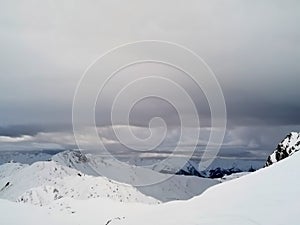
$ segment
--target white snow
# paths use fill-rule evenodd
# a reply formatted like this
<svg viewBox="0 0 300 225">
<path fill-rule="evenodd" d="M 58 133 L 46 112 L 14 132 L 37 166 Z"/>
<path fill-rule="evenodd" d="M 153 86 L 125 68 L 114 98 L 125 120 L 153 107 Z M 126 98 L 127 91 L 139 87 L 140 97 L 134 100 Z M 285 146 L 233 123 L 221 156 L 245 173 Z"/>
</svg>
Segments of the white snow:
<svg viewBox="0 0 300 225">
<path fill-rule="evenodd" d="M 149 169 L 138 167 L 133 167 L 129 170 L 123 171 L 122 167 L 114 162 L 113 160 L 81 153 L 77 153 L 73 151 L 67 151 L 54 155 L 52 159 L 62 165 L 74 168 L 85 174 L 96 175 L 101 175 L 103 171 L 111 177 L 116 178 L 116 180 L 120 180 L 124 183 L 131 184 L 135 182 L 140 183 L 144 183 L 153 177 L 154 182 L 156 177 L 159 177 L 164 182 L 157 183 L 147 186 L 135 186 L 140 192 L 159 200 L 163 202 L 175 200 L 185 200 L 191 198 L 200 194 L 208 188 L 219 183 L 219 181 L 211 179 L 189 176 L 185 176 L 175 175 L 170 177 L 170 175 L 160 173 Z"/>
<path fill-rule="evenodd" d="M 289 156 L 300 150 L 300 133 L 296 132 L 291 132 L 284 140 L 280 142 L 277 148 L 269 157 L 268 161 L 266 165 L 268 166 L 279 161 L 283 158 L 287 156 Z"/>
<path fill-rule="evenodd" d="M 14 174 L 20 170 L 28 166 L 27 164 L 15 163 L 5 163 L 7 164 L 0 165 L 0 179 L 4 178 L 5 177 L 10 176 Z"/>
<path fill-rule="evenodd" d="M 96 177 L 85 175 L 74 169 L 59 165 L 58 163 L 50 161 L 51 162 L 37 162 L 16 171 L 12 174 L 8 174 L 0 180 L 0 198 L 7 199 L 13 201 L 29 202 L 33 204 L 42 205 L 48 204 L 53 201 L 63 197 L 67 197 L 79 199 L 98 198 L 98 197 L 107 198 L 122 202 L 134 202 L 155 203 L 159 203 L 159 201 L 143 194 L 135 188 L 131 186 L 113 181 L 103 177 Z M 6 166 L 9 168 L 13 167 L 9 164 L 4 164 L 2 168 Z"/>
<path fill-rule="evenodd" d="M 50 225 L 57 224 L 72 225 L 76 224 L 80 225 L 142 225 L 152 225 L 156 224 L 173 225 L 183 224 L 186 225 L 251 225 L 296 225 L 300 224 L 299 210 L 300 206 L 300 193 L 298 176 L 300 172 L 300 153 L 298 152 L 292 156 L 273 165 L 242 177 L 211 187 L 201 195 L 185 201 L 176 201 L 155 205 L 136 203 L 121 203 L 105 198 L 98 198 L 83 200 L 64 198 L 54 201 L 49 205 L 41 207 L 35 207 L 31 205 L 14 203 L 4 200 L 0 200 L 1 224 L 10 225 L 28 225 L 37 224 Z"/>
<path fill-rule="evenodd" d="M 218 180 L 222 182 L 228 181 L 239 178 L 246 175 L 250 174 L 252 172 L 239 172 L 241 173 L 236 173 L 229 175 L 225 175 L 225 176 L 221 178 L 217 178 L 216 180 Z"/>
</svg>

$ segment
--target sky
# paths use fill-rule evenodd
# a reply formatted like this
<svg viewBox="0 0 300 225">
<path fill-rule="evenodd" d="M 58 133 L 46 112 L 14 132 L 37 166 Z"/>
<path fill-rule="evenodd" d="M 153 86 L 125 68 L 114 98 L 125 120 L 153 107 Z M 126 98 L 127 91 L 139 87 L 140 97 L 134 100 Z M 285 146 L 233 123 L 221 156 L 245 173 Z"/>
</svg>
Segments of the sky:
<svg viewBox="0 0 300 225">
<path fill-rule="evenodd" d="M 300 88 L 300 32 L 298 24 L 300 20 L 300 2 L 296 0 L 278 1 L 270 0 L 188 1 L 64 1 L 50 0 L 10 1 L 0 0 L 0 131 L 0 150 L 64 149 L 75 148 L 74 138 L 72 130 L 72 102 L 78 82 L 86 69 L 96 58 L 113 48 L 125 43 L 143 40 L 161 40 L 177 43 L 190 49 L 200 56 L 213 71 L 223 91 L 227 113 L 227 128 L 220 156 L 265 158 L 290 131 L 300 131 Z M 142 138 L 149 136 L 148 124 L 151 118 L 158 116 L 165 119 L 168 129 L 162 148 L 172 151 L 180 134 L 176 110 L 169 103 L 152 98 L 142 101 L 133 108 L 130 120 L 133 132 Z M 119 81 L 113 86 L 107 86 L 104 101 L 96 105 L 96 116 L 97 128 L 105 143 L 113 149 L 121 148 L 112 130 L 107 111 L 111 106 L 109 101 L 123 82 Z M 177 79 L 188 91 L 195 103 L 201 122 L 203 130 L 199 138 L 199 146 L 206 145 L 210 130 L 210 111 L 204 94 L 195 88 L 192 83 L 185 78 Z M 137 76 L 144 71 L 151 71 L 152 65 L 145 64 L 123 71 L 124 75 L 133 74 Z M 154 69 L 170 77 L 182 76 L 180 72 L 158 66 Z M 85 137 L 91 149 L 95 147 L 93 137 Z M 154 127 L 153 132 L 159 136 L 162 132 L 160 127 Z M 124 124 L 119 123 L 116 129 L 120 130 L 124 129 Z M 199 128 L 192 126 L 190 132 L 194 132 Z M 162 88 L 165 94 L 171 91 L 166 88 Z M 188 137 L 184 143 L 189 146 Z M 118 115 L 123 114 L 122 107 Z M 140 94 L 137 88 L 135 95 Z"/>
</svg>

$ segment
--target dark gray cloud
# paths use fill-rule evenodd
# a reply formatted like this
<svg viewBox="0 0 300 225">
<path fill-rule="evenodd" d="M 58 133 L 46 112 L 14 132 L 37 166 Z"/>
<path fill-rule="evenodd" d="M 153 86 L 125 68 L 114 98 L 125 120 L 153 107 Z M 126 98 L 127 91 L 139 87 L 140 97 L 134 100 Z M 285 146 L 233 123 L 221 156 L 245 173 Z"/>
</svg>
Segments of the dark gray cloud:
<svg viewBox="0 0 300 225">
<path fill-rule="evenodd" d="M 38 125 L 34 124 L 24 125 L 25 124 L 21 125 L 0 126 L 0 136 L 2 136 L 16 138 L 24 136 L 35 136 L 40 133 L 56 132 L 69 130 L 71 129 L 71 125 L 63 124 L 58 125 L 56 124 L 42 124 Z"/>
<path fill-rule="evenodd" d="M 131 3 L 119 1 L 111 2 L 84 2 L 35 1 L 14 3 L 0 0 L 0 115 L 0 136 L 15 138 L 30 136 L 27 140 L 15 139 L 3 139 L 7 148 L 13 144 L 7 144 L 17 140 L 19 146 L 34 142 L 47 143 L 52 142 L 67 147 L 74 146 L 71 126 L 72 102 L 77 82 L 88 65 L 99 55 L 117 45 L 132 41 L 147 39 L 160 39 L 180 43 L 193 50 L 205 60 L 215 73 L 224 92 L 228 115 L 228 128 L 224 145 L 231 146 L 223 151 L 225 155 L 243 154 L 248 156 L 270 151 L 285 134 L 291 130 L 299 131 L 300 92 L 298 87 L 300 83 L 300 32 L 298 28 L 300 2 L 296 0 L 280 1 L 246 1 L 242 0 L 224 1 L 192 1 L 176 4 L 172 1 L 152 1 L 147 3 L 138 1 Z M 157 100 L 147 100 L 136 105 L 130 118 L 132 125 L 146 127 L 153 116 L 161 116 L 172 129 L 178 125 L 178 116 L 173 108 L 169 105 Z M 196 105 L 203 127 L 210 127 L 210 113 L 208 105 L 202 92 L 180 74 L 168 69 L 161 69 L 161 72 L 176 78 L 189 92 Z M 105 101 L 97 105 L 96 120 L 98 125 L 109 125 L 111 101 L 118 86 L 110 87 L 107 92 Z M 170 146 L 175 139 L 170 138 L 165 143 Z M 113 135 L 106 135 L 107 139 L 115 140 Z M 142 66 L 139 71 L 150 69 Z M 133 68 L 127 73 L 135 73 Z"/>
<path fill-rule="evenodd" d="M 13 126 L 4 127 L 0 127 L 0 136 L 15 137 L 20 137 L 26 135 L 33 136 L 40 132 L 44 131 L 42 127 L 39 127 L 31 125 L 11 125 Z"/>
<path fill-rule="evenodd" d="M 300 109 L 300 105 L 296 99 L 289 101 L 288 99 L 284 100 L 278 99 L 271 99 L 267 100 L 265 99 L 261 99 L 260 96 L 256 96 L 256 99 L 250 99 L 249 96 L 240 96 L 237 100 L 231 101 L 230 96 L 226 102 L 228 112 L 229 126 L 256 126 L 260 125 L 271 126 L 294 125 L 300 125 L 300 119 L 298 113 Z M 255 96 L 255 92 L 253 95 Z"/>
</svg>

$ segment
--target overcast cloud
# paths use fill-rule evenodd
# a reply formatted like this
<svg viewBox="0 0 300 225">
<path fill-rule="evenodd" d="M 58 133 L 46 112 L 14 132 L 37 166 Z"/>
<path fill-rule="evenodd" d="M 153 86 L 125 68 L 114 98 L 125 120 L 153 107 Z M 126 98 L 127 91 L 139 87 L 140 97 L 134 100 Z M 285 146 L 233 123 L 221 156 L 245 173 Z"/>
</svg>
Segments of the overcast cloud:
<svg viewBox="0 0 300 225">
<path fill-rule="evenodd" d="M 277 0 L 249 1 L 244 0 L 212 1 L 122 1 L 6 1 L 0 0 L 0 150 L 52 148 L 75 148 L 71 122 L 73 96 L 77 83 L 88 65 L 97 57 L 112 48 L 123 43 L 147 39 L 165 40 L 181 44 L 193 50 L 204 59 L 214 72 L 223 90 L 227 108 L 228 126 L 223 148 L 222 154 L 241 156 L 265 157 L 290 130 L 300 131 L 300 93 L 299 89 L 300 79 L 300 32 L 299 28 L 300 14 L 300 2 L 296 0 L 281 1 Z M 139 104 L 132 110 L 131 121 L 135 129 L 145 129 L 153 115 L 165 118 L 170 130 L 164 146 L 172 148 L 178 137 L 177 126 L 178 117 L 175 110 L 169 105 L 154 99 Z M 190 90 L 190 94 L 196 104 L 203 126 L 209 128 L 209 109 L 203 94 L 195 89 L 188 81 L 181 80 L 184 86 Z M 114 135 L 108 132 L 109 118 L 104 115 L 96 118 L 98 125 L 107 144 L 116 144 Z M 109 104 L 96 105 L 99 113 L 109 109 Z M 205 144 L 208 135 L 205 131 L 200 138 L 199 144 Z M 169 74 L 176 73 L 167 69 L 163 73 Z M 94 140 L 90 140 L 91 148 Z M 139 135 L 144 132 L 138 130 Z"/>
</svg>

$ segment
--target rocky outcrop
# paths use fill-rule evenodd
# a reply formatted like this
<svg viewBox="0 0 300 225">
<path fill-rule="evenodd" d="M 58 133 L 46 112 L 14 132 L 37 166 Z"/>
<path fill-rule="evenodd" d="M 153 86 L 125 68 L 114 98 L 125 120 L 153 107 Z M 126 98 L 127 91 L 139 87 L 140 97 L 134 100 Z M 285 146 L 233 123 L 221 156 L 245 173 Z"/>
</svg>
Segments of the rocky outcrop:
<svg viewBox="0 0 300 225">
<path fill-rule="evenodd" d="M 278 145 L 276 149 L 274 151 L 268 158 L 266 163 L 265 166 L 269 166 L 285 158 L 286 158 L 295 153 L 295 152 L 300 150 L 300 133 L 296 132 L 292 132 L 286 136 Z"/>
</svg>

